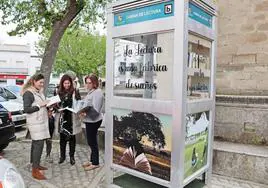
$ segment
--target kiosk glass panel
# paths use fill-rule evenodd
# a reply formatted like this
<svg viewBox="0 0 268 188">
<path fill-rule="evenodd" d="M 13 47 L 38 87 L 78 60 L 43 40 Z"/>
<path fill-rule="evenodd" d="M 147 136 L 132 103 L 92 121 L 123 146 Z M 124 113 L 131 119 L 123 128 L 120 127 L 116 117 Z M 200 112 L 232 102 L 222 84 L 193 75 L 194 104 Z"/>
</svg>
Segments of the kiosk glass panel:
<svg viewBox="0 0 268 188">
<path fill-rule="evenodd" d="M 188 51 L 188 60 L 187 65 L 188 69 L 187 86 L 187 95 L 190 100 L 206 98 L 210 98 L 210 84 L 211 78 L 210 80 L 211 74 L 211 47 L 212 45 L 210 41 L 204 39 L 190 34 L 189 36 Z"/>
<path fill-rule="evenodd" d="M 132 97 L 162 100 L 172 100 L 172 86 L 173 52 L 174 36 L 173 32 L 166 32 L 164 33 L 159 33 L 147 35 L 140 35 L 114 39 L 114 96 Z"/>
</svg>

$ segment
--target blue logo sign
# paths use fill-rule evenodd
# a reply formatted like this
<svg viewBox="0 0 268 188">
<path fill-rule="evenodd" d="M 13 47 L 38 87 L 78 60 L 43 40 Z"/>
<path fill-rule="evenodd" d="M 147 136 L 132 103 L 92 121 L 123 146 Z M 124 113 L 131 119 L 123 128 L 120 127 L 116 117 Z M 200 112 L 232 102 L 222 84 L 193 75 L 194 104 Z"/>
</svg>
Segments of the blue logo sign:
<svg viewBox="0 0 268 188">
<path fill-rule="evenodd" d="M 189 3 L 189 18 L 190 18 L 210 28 L 212 28 L 212 15 L 209 14 L 202 9 L 192 3 Z"/>
<path fill-rule="evenodd" d="M 135 23 L 151 20 L 168 17 L 173 16 L 174 16 L 174 0 L 170 1 L 145 7 L 140 8 L 133 10 L 131 10 L 115 14 L 114 17 L 114 26 L 120 26 Z"/>
</svg>

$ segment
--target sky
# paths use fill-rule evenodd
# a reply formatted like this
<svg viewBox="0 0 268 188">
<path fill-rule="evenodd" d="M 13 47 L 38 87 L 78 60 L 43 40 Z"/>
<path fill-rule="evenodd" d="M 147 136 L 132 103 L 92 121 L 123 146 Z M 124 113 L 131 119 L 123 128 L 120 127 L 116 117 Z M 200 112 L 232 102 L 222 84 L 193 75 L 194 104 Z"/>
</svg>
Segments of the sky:
<svg viewBox="0 0 268 188">
<path fill-rule="evenodd" d="M 30 44 L 31 50 L 31 55 L 37 55 L 37 53 L 35 49 L 35 45 L 38 41 L 40 38 L 40 36 L 35 32 L 29 32 L 25 35 L 20 36 L 14 36 L 10 37 L 7 33 L 8 32 L 15 28 L 15 24 L 3 25 L 0 24 L 0 45 L 1 43 L 12 44 Z M 101 24 L 97 24 L 96 27 L 96 31 L 99 32 L 100 35 L 106 35 L 106 29 L 103 29 L 103 25 Z M 0 11 L 0 15 L 1 17 L 1 13 Z"/>
<path fill-rule="evenodd" d="M 36 55 L 37 53 L 35 51 L 35 42 L 37 42 L 39 38 L 39 37 L 38 33 L 33 32 L 29 32 L 25 35 L 20 37 L 16 36 L 12 37 L 8 36 L 7 32 L 11 31 L 15 26 L 11 24 L 6 26 L 4 24 L 4 26 L 0 24 L 0 43 L 15 44 L 30 44 L 31 48 L 31 53 L 32 55 Z"/>
</svg>

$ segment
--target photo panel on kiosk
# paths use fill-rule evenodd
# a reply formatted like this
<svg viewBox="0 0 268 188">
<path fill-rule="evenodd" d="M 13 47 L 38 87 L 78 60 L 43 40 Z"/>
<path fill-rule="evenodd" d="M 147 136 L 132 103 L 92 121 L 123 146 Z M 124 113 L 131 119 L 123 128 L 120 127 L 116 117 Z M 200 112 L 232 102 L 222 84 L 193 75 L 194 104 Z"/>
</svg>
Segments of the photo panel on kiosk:
<svg viewBox="0 0 268 188">
<path fill-rule="evenodd" d="M 207 166 L 208 150 L 208 145 L 209 133 L 208 131 L 210 127 L 210 113 L 209 111 L 205 111 L 203 112 L 188 114 L 187 113 L 186 120 L 186 132 L 185 141 L 184 162 L 184 178 L 186 179 L 190 176 L 192 175 L 199 170 Z"/>
<path fill-rule="evenodd" d="M 171 157 L 171 148 L 172 118 L 171 116 L 154 113 L 142 112 L 130 110 L 112 109 L 113 117 L 113 163 L 119 165 L 123 166 L 148 175 L 168 181 L 170 181 Z"/>
</svg>

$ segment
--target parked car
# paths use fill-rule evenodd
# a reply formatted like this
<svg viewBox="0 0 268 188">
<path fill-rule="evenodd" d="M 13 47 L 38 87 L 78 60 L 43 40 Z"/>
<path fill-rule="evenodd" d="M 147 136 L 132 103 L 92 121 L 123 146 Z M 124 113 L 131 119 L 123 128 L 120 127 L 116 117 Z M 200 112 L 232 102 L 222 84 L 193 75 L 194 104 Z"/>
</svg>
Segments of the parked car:
<svg viewBox="0 0 268 188">
<path fill-rule="evenodd" d="M 9 142 L 14 141 L 16 137 L 15 134 L 15 127 L 13 122 L 12 121 L 11 113 L 9 112 L 0 104 L 0 151 L 1 151 L 8 146 Z M 1 102 L 1 97 L 0 100 Z"/>
<path fill-rule="evenodd" d="M 23 103 L 22 97 L 20 96 L 20 92 L 19 88 L 15 86 L 3 86 L 5 87 L 0 87 L 0 96 L 8 100 L 17 101 L 15 102 Z M 14 88 L 16 87 L 16 89 Z"/>
<path fill-rule="evenodd" d="M 22 88 L 22 86 L 16 85 L 8 85 L 3 88 L 5 88 L 12 92 L 18 96 L 20 96 Z"/>
<path fill-rule="evenodd" d="M 11 162 L 6 159 L 2 157 L 0 157 L 0 188 L 25 188 L 25 184 L 23 179 L 19 172 L 16 168 Z"/>
<path fill-rule="evenodd" d="M 0 96 L 0 104 L 7 110 L 11 113 L 12 120 L 14 123 L 16 128 L 21 127 L 26 125 L 26 115 L 23 111 L 23 104 L 15 101 L 8 100 Z"/>
</svg>

